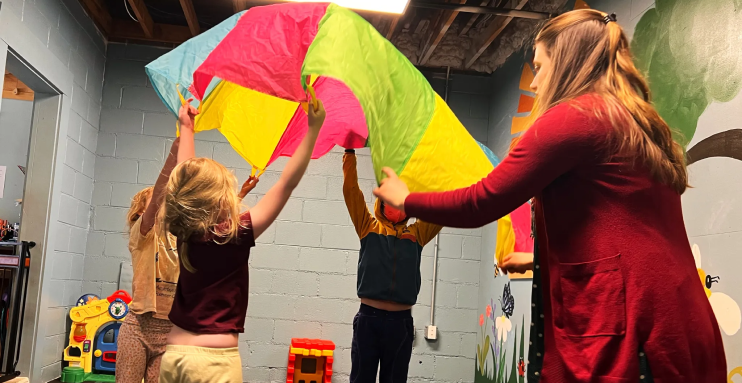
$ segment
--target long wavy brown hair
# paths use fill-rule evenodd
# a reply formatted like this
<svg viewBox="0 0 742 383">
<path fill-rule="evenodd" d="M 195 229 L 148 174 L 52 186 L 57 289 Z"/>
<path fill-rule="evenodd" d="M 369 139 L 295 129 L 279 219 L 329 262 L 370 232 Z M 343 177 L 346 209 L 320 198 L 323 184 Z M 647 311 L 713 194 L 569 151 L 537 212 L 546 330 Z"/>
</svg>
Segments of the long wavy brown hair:
<svg viewBox="0 0 742 383">
<path fill-rule="evenodd" d="M 192 158 L 178 165 L 172 172 L 167 185 L 165 200 L 157 218 L 164 234 L 170 232 L 178 238 L 179 244 L 178 252 L 185 268 L 192 273 L 196 271 L 189 260 L 187 244 L 190 239 L 202 240 L 208 238 L 223 245 L 236 238 L 239 232 L 241 203 L 236 191 L 236 178 L 230 171 L 216 161 L 205 158 Z"/>
<path fill-rule="evenodd" d="M 606 14 L 596 10 L 585 9 L 568 12 L 548 21 L 539 32 L 534 43 L 544 48 L 552 63 L 552 70 L 545 77 L 539 88 L 532 116 L 534 121 L 552 107 L 588 93 L 595 92 L 605 100 L 605 107 L 595 108 L 594 113 L 601 118 L 607 117 L 616 130 L 612 141 L 616 144 L 616 152 L 625 157 L 640 159 L 655 179 L 671 187 L 681 195 L 689 185 L 683 148 L 673 140 L 671 129 L 652 105 L 649 87 L 643 76 L 634 65 L 628 39 L 620 26 L 615 21 L 605 22 Z"/>
</svg>

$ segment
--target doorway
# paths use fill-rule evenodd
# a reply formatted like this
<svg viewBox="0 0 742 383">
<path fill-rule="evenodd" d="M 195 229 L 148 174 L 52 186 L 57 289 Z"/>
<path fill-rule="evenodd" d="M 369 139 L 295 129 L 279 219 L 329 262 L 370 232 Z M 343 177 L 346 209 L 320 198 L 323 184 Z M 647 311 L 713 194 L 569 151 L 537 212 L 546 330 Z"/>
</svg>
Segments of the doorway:
<svg viewBox="0 0 742 383">
<path fill-rule="evenodd" d="M 31 132 L 31 125 L 33 114 L 33 106 L 34 92 L 10 72 L 5 69 L 2 96 L 2 110 L 0 110 L 0 130 L 1 134 L 0 147 L 0 243 L 17 243 L 21 225 L 21 208 L 27 170 L 28 154 Z M 0 254 L 12 254 L 9 244 L 8 246 L 0 246 Z M 0 294 L 4 294 L 1 290 Z"/>
<path fill-rule="evenodd" d="M 13 200 L 11 204 L 1 203 L 2 208 L 8 205 L 0 219 L 10 220 L 13 227 L 18 223 L 17 241 L 35 242 L 36 246 L 30 250 L 30 262 L 28 266 L 26 298 L 22 311 L 17 313 L 22 326 L 15 341 L 8 340 L 8 346 L 20 343 L 20 347 L 12 362 L 15 369 L 35 381 L 39 380 L 33 378 L 39 353 L 39 339 L 43 338 L 42 328 L 39 324 L 42 314 L 42 286 L 52 223 L 56 221 L 53 206 L 55 201 L 54 182 L 59 153 L 60 122 L 62 118 L 63 97 L 58 89 L 51 84 L 13 49 L 3 44 L 0 51 L 0 69 L 12 75 L 10 79 L 17 82 L 9 87 L 11 92 L 27 99 L 9 98 L 0 99 L 0 134 L 3 141 L 14 141 L 13 158 L 0 156 L 0 173 L 4 169 L 6 178 L 3 192 L 8 191 L 8 198 Z M 56 199 L 60 198 L 57 191 Z"/>
</svg>

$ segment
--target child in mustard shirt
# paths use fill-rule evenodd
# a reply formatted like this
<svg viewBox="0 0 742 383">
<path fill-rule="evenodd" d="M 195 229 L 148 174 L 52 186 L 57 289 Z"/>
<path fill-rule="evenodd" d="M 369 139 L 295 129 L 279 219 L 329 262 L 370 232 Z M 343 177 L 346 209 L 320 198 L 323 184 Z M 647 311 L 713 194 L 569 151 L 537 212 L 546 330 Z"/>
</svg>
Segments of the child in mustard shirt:
<svg viewBox="0 0 742 383">
<path fill-rule="evenodd" d="M 350 383 L 375 383 L 378 369 L 380 383 L 391 383 L 406 382 L 411 357 L 414 329 L 411 308 L 416 302 L 421 284 L 420 262 L 423 247 L 437 235 L 443 227 L 420 221 L 408 225 L 406 216 L 400 211 L 387 206 L 377 198 L 374 215 L 369 212 L 363 194 L 358 185 L 355 150 L 346 150 L 343 160 L 344 183 L 343 190 L 345 201 L 361 243 L 357 276 L 357 293 L 361 301 L 360 309 L 353 322 L 353 336 L 351 354 L 352 364 Z"/>
</svg>

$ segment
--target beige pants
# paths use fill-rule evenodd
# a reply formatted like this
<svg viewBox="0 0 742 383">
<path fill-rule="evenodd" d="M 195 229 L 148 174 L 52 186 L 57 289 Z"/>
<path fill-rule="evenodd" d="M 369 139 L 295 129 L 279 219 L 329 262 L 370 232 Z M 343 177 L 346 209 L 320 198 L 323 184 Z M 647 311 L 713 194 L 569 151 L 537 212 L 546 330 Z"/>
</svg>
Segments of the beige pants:
<svg viewBox="0 0 742 383">
<path fill-rule="evenodd" d="M 165 353 L 162 358 L 159 381 L 161 383 L 242 383 L 242 367 L 238 348 L 226 348 L 222 349 L 187 346 L 168 345 Z"/>
</svg>

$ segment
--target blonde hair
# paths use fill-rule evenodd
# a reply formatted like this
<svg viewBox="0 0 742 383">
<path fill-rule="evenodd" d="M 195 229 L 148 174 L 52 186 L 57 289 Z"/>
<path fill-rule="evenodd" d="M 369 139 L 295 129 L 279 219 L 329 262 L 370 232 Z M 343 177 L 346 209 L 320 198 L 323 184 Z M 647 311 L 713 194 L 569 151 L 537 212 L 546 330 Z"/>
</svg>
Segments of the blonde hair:
<svg viewBox="0 0 742 383">
<path fill-rule="evenodd" d="M 217 243 L 224 244 L 236 238 L 240 227 L 240 210 L 241 204 L 236 192 L 236 178 L 231 172 L 218 162 L 205 158 L 192 158 L 178 165 L 172 172 L 168 182 L 163 206 L 158 217 L 163 234 L 170 232 L 178 238 L 180 244 L 178 252 L 185 268 L 191 272 L 196 272 L 188 258 L 187 244 L 190 238 L 203 239 L 213 234 Z"/>
<path fill-rule="evenodd" d="M 133 196 L 130 208 L 127 214 L 127 223 L 130 231 L 135 223 L 141 216 L 144 212 L 147 206 L 147 200 L 151 198 L 153 191 L 153 187 L 148 187 L 143 189 Z"/>
<path fill-rule="evenodd" d="M 605 102 L 605 113 L 616 131 L 612 137 L 618 153 L 623 156 L 640 158 L 644 165 L 655 179 L 671 187 L 681 195 L 689 185 L 683 148 L 673 140 L 671 129 L 658 113 L 651 103 L 650 91 L 646 81 L 633 63 L 628 39 L 619 25 L 613 21 L 605 23 L 606 14 L 595 10 L 583 9 L 565 13 L 547 22 L 537 35 L 535 43 L 542 44 L 551 60 L 552 68 L 539 87 L 537 99 L 533 111 L 533 121 L 555 105 L 572 100 L 587 93 L 597 92 Z M 598 118 L 605 118 L 597 107 L 593 112 Z"/>
</svg>

